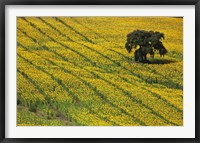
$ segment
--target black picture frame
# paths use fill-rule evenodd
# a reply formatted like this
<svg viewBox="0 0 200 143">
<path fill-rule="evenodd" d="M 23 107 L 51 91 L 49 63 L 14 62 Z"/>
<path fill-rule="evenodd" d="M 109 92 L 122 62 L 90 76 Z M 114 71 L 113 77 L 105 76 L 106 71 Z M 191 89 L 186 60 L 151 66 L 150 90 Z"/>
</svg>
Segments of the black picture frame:
<svg viewBox="0 0 200 143">
<path fill-rule="evenodd" d="M 152 143 L 156 142 L 173 143 L 195 143 L 200 142 L 200 123 L 199 125 L 200 117 L 200 107 L 199 88 L 198 87 L 200 79 L 199 76 L 199 64 L 200 58 L 199 54 L 200 54 L 199 50 L 200 46 L 200 0 L 0 0 L 0 14 L 1 12 L 0 21 L 0 44 L 1 42 L 0 51 L 0 56 L 1 60 L 0 65 L 1 72 L 0 73 L 0 78 L 1 84 L 0 89 L 1 93 L 0 98 L 0 141 L 3 143 L 19 143 L 23 142 L 24 143 L 29 142 L 46 143 L 69 142 L 67 143 L 89 142 L 108 143 L 112 142 L 121 143 L 139 143 L 148 142 Z M 31 138 L 25 139 L 21 138 L 15 139 L 17 138 L 5 138 L 5 95 L 6 97 L 5 90 L 6 86 L 5 75 L 6 77 L 5 68 L 5 13 L 5 9 L 6 5 L 195 5 L 195 74 L 195 131 L 195 138 L 124 138 L 126 139 L 118 138 L 76 138 L 78 139 L 72 138 L 53 139 L 51 138 Z"/>
</svg>

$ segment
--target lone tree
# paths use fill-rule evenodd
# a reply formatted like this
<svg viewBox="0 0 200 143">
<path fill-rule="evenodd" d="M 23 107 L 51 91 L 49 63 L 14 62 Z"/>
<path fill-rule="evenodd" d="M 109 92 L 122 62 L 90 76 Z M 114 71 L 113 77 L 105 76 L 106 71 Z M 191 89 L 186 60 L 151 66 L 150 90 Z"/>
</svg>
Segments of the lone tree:
<svg viewBox="0 0 200 143">
<path fill-rule="evenodd" d="M 134 55 L 135 61 L 140 62 L 149 62 L 147 59 L 147 54 L 151 54 L 150 55 L 153 59 L 155 51 L 159 51 L 160 56 L 163 57 L 168 52 L 161 41 L 163 38 L 164 40 L 164 33 L 157 32 L 151 31 L 140 30 L 136 30 L 128 34 L 127 35 L 127 41 L 125 45 L 125 47 L 129 53 L 131 52 L 133 48 L 136 49 L 134 53 Z"/>
</svg>

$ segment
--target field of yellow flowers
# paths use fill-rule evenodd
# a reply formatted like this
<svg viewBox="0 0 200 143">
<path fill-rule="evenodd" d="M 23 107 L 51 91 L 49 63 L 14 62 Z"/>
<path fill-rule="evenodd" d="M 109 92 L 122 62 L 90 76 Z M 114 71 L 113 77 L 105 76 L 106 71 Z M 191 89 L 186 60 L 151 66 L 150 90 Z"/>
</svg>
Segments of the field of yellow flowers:
<svg viewBox="0 0 200 143">
<path fill-rule="evenodd" d="M 17 125 L 21 126 L 183 126 L 183 18 L 161 17 L 17 17 Z M 163 43 L 168 52 L 164 58 L 156 54 L 154 59 L 148 58 L 154 64 L 143 64 L 134 62 L 133 53 L 128 53 L 124 47 L 126 40 L 126 35 L 137 29 L 158 31 L 166 34 Z"/>
</svg>

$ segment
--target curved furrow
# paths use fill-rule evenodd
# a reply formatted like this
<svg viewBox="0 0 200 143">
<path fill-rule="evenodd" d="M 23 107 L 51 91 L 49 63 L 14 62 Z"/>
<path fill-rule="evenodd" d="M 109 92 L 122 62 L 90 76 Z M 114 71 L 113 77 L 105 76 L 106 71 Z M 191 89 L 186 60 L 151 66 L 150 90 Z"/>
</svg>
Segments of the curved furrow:
<svg viewBox="0 0 200 143">
<path fill-rule="evenodd" d="M 52 78 L 52 80 L 56 81 L 57 83 L 63 87 L 63 89 L 65 89 L 72 97 L 75 103 L 77 102 L 81 102 L 81 103 L 85 108 L 89 110 L 90 113 L 96 116 L 102 120 L 106 121 L 107 122 L 113 123 L 114 126 L 118 126 L 118 124 L 117 124 L 113 121 L 111 121 L 107 118 L 106 117 L 102 117 L 97 113 L 91 109 L 90 110 L 89 106 L 80 101 L 80 100 L 77 95 L 76 95 L 67 87 L 66 86 L 62 81 L 62 80 L 54 76 L 39 66 L 38 66 L 34 64 L 30 61 L 22 56 L 18 54 L 17 55 L 25 61 L 33 66 L 38 70 L 42 71 L 43 72 Z M 39 88 L 39 86 L 38 84 L 36 88 L 40 89 Z"/>
<path fill-rule="evenodd" d="M 94 44 L 92 41 L 92 40 L 89 39 L 89 38 L 82 34 L 78 31 L 69 25 L 65 23 L 65 22 L 60 19 L 56 17 L 54 17 L 55 19 L 67 27 L 72 30 L 76 33 L 82 37 L 88 42 Z"/>
<path fill-rule="evenodd" d="M 66 73 L 73 75 L 73 76 L 81 81 L 87 86 L 93 90 L 97 96 L 98 96 L 103 100 L 112 106 L 120 111 L 124 114 L 133 118 L 133 122 L 134 121 L 140 124 L 141 125 L 146 126 L 146 123 L 145 123 L 132 115 L 122 108 L 117 105 L 113 103 L 109 100 L 108 100 L 106 96 L 102 93 L 94 86 L 85 80 L 84 80 L 76 75 L 74 74 L 70 71 L 58 65 L 52 61 L 48 59 L 44 58 L 47 61 L 53 65 L 57 66 L 58 67 L 63 71 Z M 20 43 L 18 43 L 20 46 L 26 50 L 28 50 L 27 48 Z M 41 55 L 36 54 L 39 56 Z"/>
<path fill-rule="evenodd" d="M 161 100 L 169 106 L 175 109 L 179 112 L 183 113 L 183 110 L 177 107 L 166 99 L 164 98 L 160 95 L 152 91 L 145 88 L 146 87 L 141 87 L 142 89 L 150 93 L 154 96 Z"/>
<path fill-rule="evenodd" d="M 107 80 L 102 77 L 101 77 L 97 74 L 91 71 L 89 71 L 86 69 L 84 70 L 86 70 L 95 76 L 104 81 L 108 83 L 119 90 L 123 92 L 125 96 L 128 96 L 131 100 L 140 105 L 151 111 L 152 113 L 153 114 L 157 116 L 161 119 L 165 121 L 170 124 L 172 124 L 178 126 L 178 125 L 166 119 L 161 115 L 155 111 L 150 107 L 149 107 L 143 103 L 142 102 L 142 101 L 135 98 L 131 95 L 131 93 L 122 89 L 118 86 L 111 82 Z M 80 67 L 83 68 L 85 67 Z"/>
<path fill-rule="evenodd" d="M 78 42 L 71 40 L 74 42 L 78 44 L 83 46 L 89 50 L 98 54 L 106 59 L 110 61 L 119 67 L 121 67 L 125 70 L 130 72 L 130 74 L 131 74 L 143 80 L 143 81 L 148 83 L 151 84 L 150 82 L 149 82 L 144 78 L 139 75 L 140 74 L 135 73 L 132 71 L 121 65 L 121 63 L 119 66 L 119 63 L 113 60 L 107 56 L 103 54 L 98 51 L 93 49 L 94 48 L 90 48 L 90 47 Z M 101 66 L 96 65 L 96 67 L 97 67 L 106 71 L 106 72 L 110 72 L 110 70 L 108 70 L 105 68 L 99 67 Z M 52 29 L 56 29 L 54 26 L 49 23 L 47 24 L 48 26 L 51 25 L 49 26 L 54 28 Z M 53 40 L 54 42 L 58 42 L 54 39 Z M 46 35 L 47 37 L 51 38 L 50 36 Z M 48 23 L 44 20 L 42 20 L 46 22 L 44 23 Z M 60 45 L 63 46 L 65 47 L 65 45 Z M 35 25 L 33 24 L 31 23 L 31 25 Z M 67 46 L 68 48 L 70 47 L 68 46 Z M 94 62 L 93 66 L 95 64 Z M 40 30 L 39 28 L 38 30 Z"/>
<path fill-rule="evenodd" d="M 125 91 L 119 87 L 112 83 L 111 83 L 107 80 L 100 78 L 101 79 L 115 87 L 120 90 L 124 92 L 123 93 L 133 100 L 135 102 L 140 104 L 144 107 L 148 109 L 155 115 L 162 119 L 171 124 L 178 125 L 174 123 L 169 121 L 166 119 L 161 115 L 153 110 L 152 108 L 147 106 L 143 103 L 142 102 L 141 100 L 136 99 L 133 97 L 132 97 L 131 93 L 128 93 L 130 92 Z M 98 76 L 96 73 L 89 71 L 86 69 L 85 70 L 91 73 L 95 76 L 99 78 L 99 74 Z M 82 68 L 79 64 L 79 68 L 80 66 L 83 70 L 84 68 L 83 66 Z M 65 60 L 67 60 L 66 57 Z"/>
<path fill-rule="evenodd" d="M 55 108 L 51 103 L 51 98 L 50 100 L 49 95 L 46 94 L 42 88 L 40 88 L 40 86 L 30 77 L 24 72 L 17 68 L 17 72 L 21 74 L 24 78 L 32 84 L 35 88 L 36 89 L 44 96 L 46 101 L 47 101 L 47 105 L 52 109 L 54 110 L 56 109 Z M 68 115 L 68 118 L 67 118 L 63 115 L 65 117 L 64 120 L 66 120 L 70 121 L 71 119 L 75 122 L 76 122 L 77 125 L 79 125 L 83 126 L 84 125 L 80 123 L 74 119 L 70 116 L 70 120 Z M 55 111 L 58 111 L 60 114 L 60 111 L 58 110 Z"/>
<path fill-rule="evenodd" d="M 87 70 L 87 71 L 94 75 L 95 76 L 111 85 L 124 93 L 124 95 L 129 97 L 131 100 L 140 105 L 151 111 L 152 113 L 153 114 L 164 120 L 168 123 L 178 126 L 177 124 L 172 122 L 168 120 L 164 117 L 155 111 L 154 110 L 153 108 L 147 106 L 147 105 L 141 102 L 143 101 L 135 98 L 134 98 L 130 92 L 124 90 L 117 85 L 109 81 L 95 73 L 91 71 Z M 180 109 L 174 108 L 180 112 L 182 112 Z M 82 68 L 81 66 L 81 68 L 86 70 L 83 66 Z M 156 97 L 159 97 L 161 96 L 158 96 L 156 93 Z M 173 108 L 174 106 L 170 104 Z M 152 91 L 151 93 L 153 93 Z"/>
<path fill-rule="evenodd" d="M 34 28 L 47 37 L 52 41 L 58 44 L 67 49 L 68 49 L 82 57 L 83 57 L 83 59 L 87 62 L 88 62 L 92 65 L 99 68 L 100 69 L 102 69 L 106 71 L 106 72 L 110 72 L 110 70 L 108 70 L 105 68 L 99 67 L 101 66 L 95 65 L 97 64 L 83 54 L 79 52 L 78 51 L 73 49 L 67 45 L 62 43 L 51 37 L 44 32 L 39 28 L 36 26 L 31 22 L 24 18 L 22 19 L 24 20 L 28 23 Z"/>
<path fill-rule="evenodd" d="M 113 43 L 110 41 L 109 41 L 96 32 L 92 29 L 84 25 L 74 18 L 72 17 L 70 17 L 73 21 L 77 23 L 90 31 L 92 31 L 95 35 L 99 37 L 105 41 L 109 43 Z M 114 43 L 114 44 L 118 46 L 118 45 Z"/>
<path fill-rule="evenodd" d="M 160 99 L 165 102 L 170 106 L 174 108 L 180 112 L 184 112 L 183 111 L 171 103 L 167 100 L 163 98 L 159 95 L 153 92 L 151 92 L 152 94 L 153 95 L 159 99 Z M 148 68 L 148 70 L 152 71 L 151 72 L 161 76 L 168 80 L 171 85 L 172 83 L 174 88 L 174 85 L 177 85 L 177 83 L 175 83 L 171 80 L 165 76 L 159 73 L 154 70 L 153 70 L 145 66 L 145 68 Z M 97 51 L 94 52 L 96 52 L 103 57 L 107 59 L 112 61 L 113 62 L 117 62 L 115 61 L 111 59 L 107 56 L 106 56 L 103 54 Z M 111 49 L 109 49 L 109 50 L 114 52 L 123 57 L 126 59 L 130 59 L 124 55 L 123 54 Z M 84 46 L 90 49 L 91 50 L 95 50 L 83 44 L 82 45 Z M 182 86 L 180 85 L 178 85 L 179 88 L 177 89 L 182 89 Z M 76 21 L 78 23 L 81 25 L 80 23 Z M 115 64 L 119 65 L 117 63 Z"/>
<path fill-rule="evenodd" d="M 163 75 L 159 73 L 154 70 L 154 71 L 151 69 L 147 67 L 145 68 L 147 68 L 152 72 L 153 72 L 161 76 L 169 81 L 168 83 L 170 83 L 171 86 L 171 84 L 173 85 L 169 88 L 174 88 L 174 86 L 177 86 L 177 83 L 173 83 L 175 82 L 165 76 L 163 76 Z M 100 54 L 97 50 L 96 52 L 98 52 L 98 54 L 99 54 L 105 58 L 113 62 L 117 65 L 119 64 L 115 61 L 106 56 L 101 53 Z M 124 58 L 128 58 L 127 57 L 120 53 L 110 49 L 110 51 L 112 51 L 124 57 Z M 182 86 L 180 85 L 178 85 L 178 89 L 182 89 Z M 81 45 L 85 46 L 86 46 L 86 47 L 92 49 L 90 50 L 95 50 L 91 48 L 83 44 Z M 64 23 L 67 24 L 65 22 L 61 20 L 59 21 L 62 21 L 63 25 Z M 125 67 L 124 68 L 127 70 L 130 70 Z M 164 86 L 170 85 L 168 84 L 166 85 Z M 75 30 L 75 29 L 76 28 L 72 29 Z M 59 19 L 58 17 L 57 19 Z M 121 64 L 120 66 L 122 66 Z"/>
<path fill-rule="evenodd" d="M 169 84 L 169 83 L 173 85 L 169 88 L 175 88 L 173 87 L 178 85 L 178 88 L 175 89 L 180 89 L 184 88 L 180 85 L 176 83 L 170 79 L 160 73 L 155 70 L 150 68 L 151 67 L 144 66 L 147 70 L 154 74 L 158 75 L 168 80 L 168 83 L 167 84 L 163 83 L 160 83 L 163 85 L 167 87 Z M 128 60 L 130 58 L 127 57 L 123 54 L 112 49 L 108 49 L 111 51 L 119 55 Z"/>
<path fill-rule="evenodd" d="M 68 73 L 72 75 L 81 81 L 90 88 L 96 93 L 96 95 L 100 96 L 100 98 L 101 98 L 107 102 L 109 104 L 114 107 L 118 109 L 123 113 L 127 115 L 132 117 L 135 122 L 137 122 L 142 125 L 145 126 L 146 126 L 146 123 L 145 123 L 132 115 L 131 114 L 127 112 L 123 109 L 117 105 L 113 103 L 108 99 L 107 98 L 104 94 L 100 92 L 97 88 L 90 83 L 85 80 L 84 80 L 76 75 L 74 74 L 70 71 L 58 65 L 52 61 L 47 59 L 46 60 L 50 63 L 58 67 L 66 73 Z"/>
<path fill-rule="evenodd" d="M 70 37 L 59 30 L 51 25 L 51 24 L 47 22 L 40 17 L 36 17 L 39 19 L 47 25 L 56 31 L 61 35 L 64 37 L 68 37 L 66 38 L 70 41 L 73 41 Z"/>
<path fill-rule="evenodd" d="M 168 105 L 172 107 L 178 111 L 179 112 L 183 112 L 183 111 L 171 103 L 169 103 L 171 102 L 165 99 L 159 95 L 151 91 L 151 92 L 149 91 L 153 96 L 158 98 L 159 99 L 160 99 Z M 118 62 L 117 64 L 117 62 L 111 59 L 107 56 L 91 48 L 90 47 L 83 44 L 79 43 L 80 44 L 92 51 L 109 60 L 110 61 L 111 61 L 117 65 L 119 66 Z M 134 76 L 141 78 L 142 80 L 146 80 L 140 76 L 138 76 L 140 75 L 135 73 L 131 71 L 130 71 L 133 75 L 134 73 Z M 126 58 L 127 58 L 126 56 L 120 53 L 113 50 L 110 51 L 112 51 Z M 169 79 L 165 77 L 168 81 L 169 80 L 170 83 L 175 84 L 177 83 L 175 83 Z M 122 67 L 127 70 L 129 71 L 130 70 L 125 67 L 121 65 L 120 66 L 120 67 Z M 158 74 L 164 77 L 164 76 L 156 72 L 156 74 Z M 64 23 L 63 20 L 62 23 Z M 51 27 L 53 27 L 52 24 Z M 151 72 L 153 72 L 152 69 Z M 128 80 L 127 78 L 126 80 Z M 151 84 L 150 82 L 149 84 Z M 148 81 L 147 82 L 148 84 Z"/>
<path fill-rule="evenodd" d="M 28 33 L 24 31 L 18 27 L 17 26 L 17 30 L 18 30 L 22 33 L 29 38 L 34 42 L 36 43 L 38 41 L 36 39 L 27 34 Z"/>
<path fill-rule="evenodd" d="M 85 47 L 86 48 L 100 55 L 106 59 L 110 61 L 116 65 L 121 67 L 125 70 L 131 72 L 129 73 L 139 78 L 141 78 L 141 79 L 149 84 L 153 83 L 151 82 L 153 81 L 146 80 L 146 79 L 142 77 L 138 74 L 128 69 L 124 66 L 123 66 L 114 60 L 113 60 L 107 56 L 94 49 L 89 47 L 90 46 L 85 45 L 85 44 L 74 41 L 72 42 L 74 42 Z M 170 79 L 165 77 L 166 76 L 162 76 L 166 79 L 169 80 L 169 81 L 170 85 L 172 84 L 173 85 L 169 87 L 172 88 L 174 88 L 174 86 L 177 86 L 177 83 L 175 83 L 171 80 Z M 55 18 L 64 25 L 67 26 L 65 25 L 66 23 L 58 18 Z M 55 28 L 55 27 L 49 23 L 47 24 L 51 26 L 49 27 L 53 27 L 54 30 Z M 177 89 L 182 89 L 182 86 L 178 85 L 179 88 Z M 168 87 L 169 85 L 169 84 L 164 84 L 164 86 Z M 122 54 L 120 52 L 121 57 L 123 55 L 123 57 L 127 57 Z M 79 33 L 81 32 L 75 32 L 80 35 L 81 36 L 82 36 L 82 33 L 81 35 Z M 73 29 L 70 28 L 71 30 L 75 31 L 73 30 L 78 31 L 73 28 Z M 110 72 L 107 69 L 105 70 L 108 72 Z M 48 23 L 44 20 L 42 20 L 46 22 L 44 23 Z M 97 66 L 100 68 L 103 68 L 99 66 Z M 110 50 L 113 51 L 115 50 Z M 118 53 L 119 55 L 119 52 L 117 52 Z M 92 44 L 94 44 L 93 42 Z M 67 27 L 69 28 L 68 26 Z M 162 84 L 163 86 L 163 83 Z"/>
<path fill-rule="evenodd" d="M 131 71 L 125 67 L 121 65 L 119 65 L 119 63 L 113 60 L 107 56 L 92 48 L 84 44 L 74 41 L 72 41 L 78 44 L 83 46 L 89 50 L 98 54 L 106 59 L 110 61 L 119 67 L 121 67 L 126 70 L 130 72 L 133 75 L 139 78 L 140 78 L 145 81 L 139 74 L 135 73 L 132 71 Z M 61 43 L 51 37 L 45 33 L 40 29 L 36 27 L 33 23 L 27 20 L 26 20 L 29 24 L 30 22 L 30 25 L 37 29 L 37 30 L 49 38 L 56 43 L 60 44 L 60 45 L 69 49 L 72 50 L 72 51 L 78 53 L 76 52 L 78 51 L 74 50 L 68 46 L 63 44 L 64 43 Z M 93 63 L 92 65 L 102 69 L 99 65 L 98 67 L 97 65 L 87 58 L 86 57 L 87 61 L 90 61 L 90 63 Z M 49 27 L 54 27 L 53 29 L 56 29 L 54 26 L 49 23 L 47 24 L 52 26 Z M 111 72 L 110 71 L 104 68 L 103 69 L 104 70 L 107 72 Z M 85 58 L 85 57 L 82 53 L 81 55 L 79 54 L 81 56 Z M 63 22 L 62 23 L 63 25 Z"/>
</svg>

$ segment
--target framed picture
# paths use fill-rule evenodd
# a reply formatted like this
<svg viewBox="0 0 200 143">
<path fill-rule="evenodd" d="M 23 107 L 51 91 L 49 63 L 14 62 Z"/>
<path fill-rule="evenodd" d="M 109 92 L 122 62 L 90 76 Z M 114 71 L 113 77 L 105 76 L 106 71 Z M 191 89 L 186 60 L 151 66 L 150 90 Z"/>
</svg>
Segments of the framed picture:
<svg viewBox="0 0 200 143">
<path fill-rule="evenodd" d="M 155 0 L 128 0 L 122 1 L 82 0 L 41 1 L 15 0 L 1 1 L 1 53 L 1 93 L 0 120 L 1 141 L 6 143 L 31 142 L 133 142 L 137 143 L 146 142 L 178 142 L 193 143 L 200 142 L 199 125 L 199 111 L 200 107 L 198 86 L 199 76 L 199 26 L 200 4 L 199 0 L 165 0 L 161 1 Z"/>
</svg>

